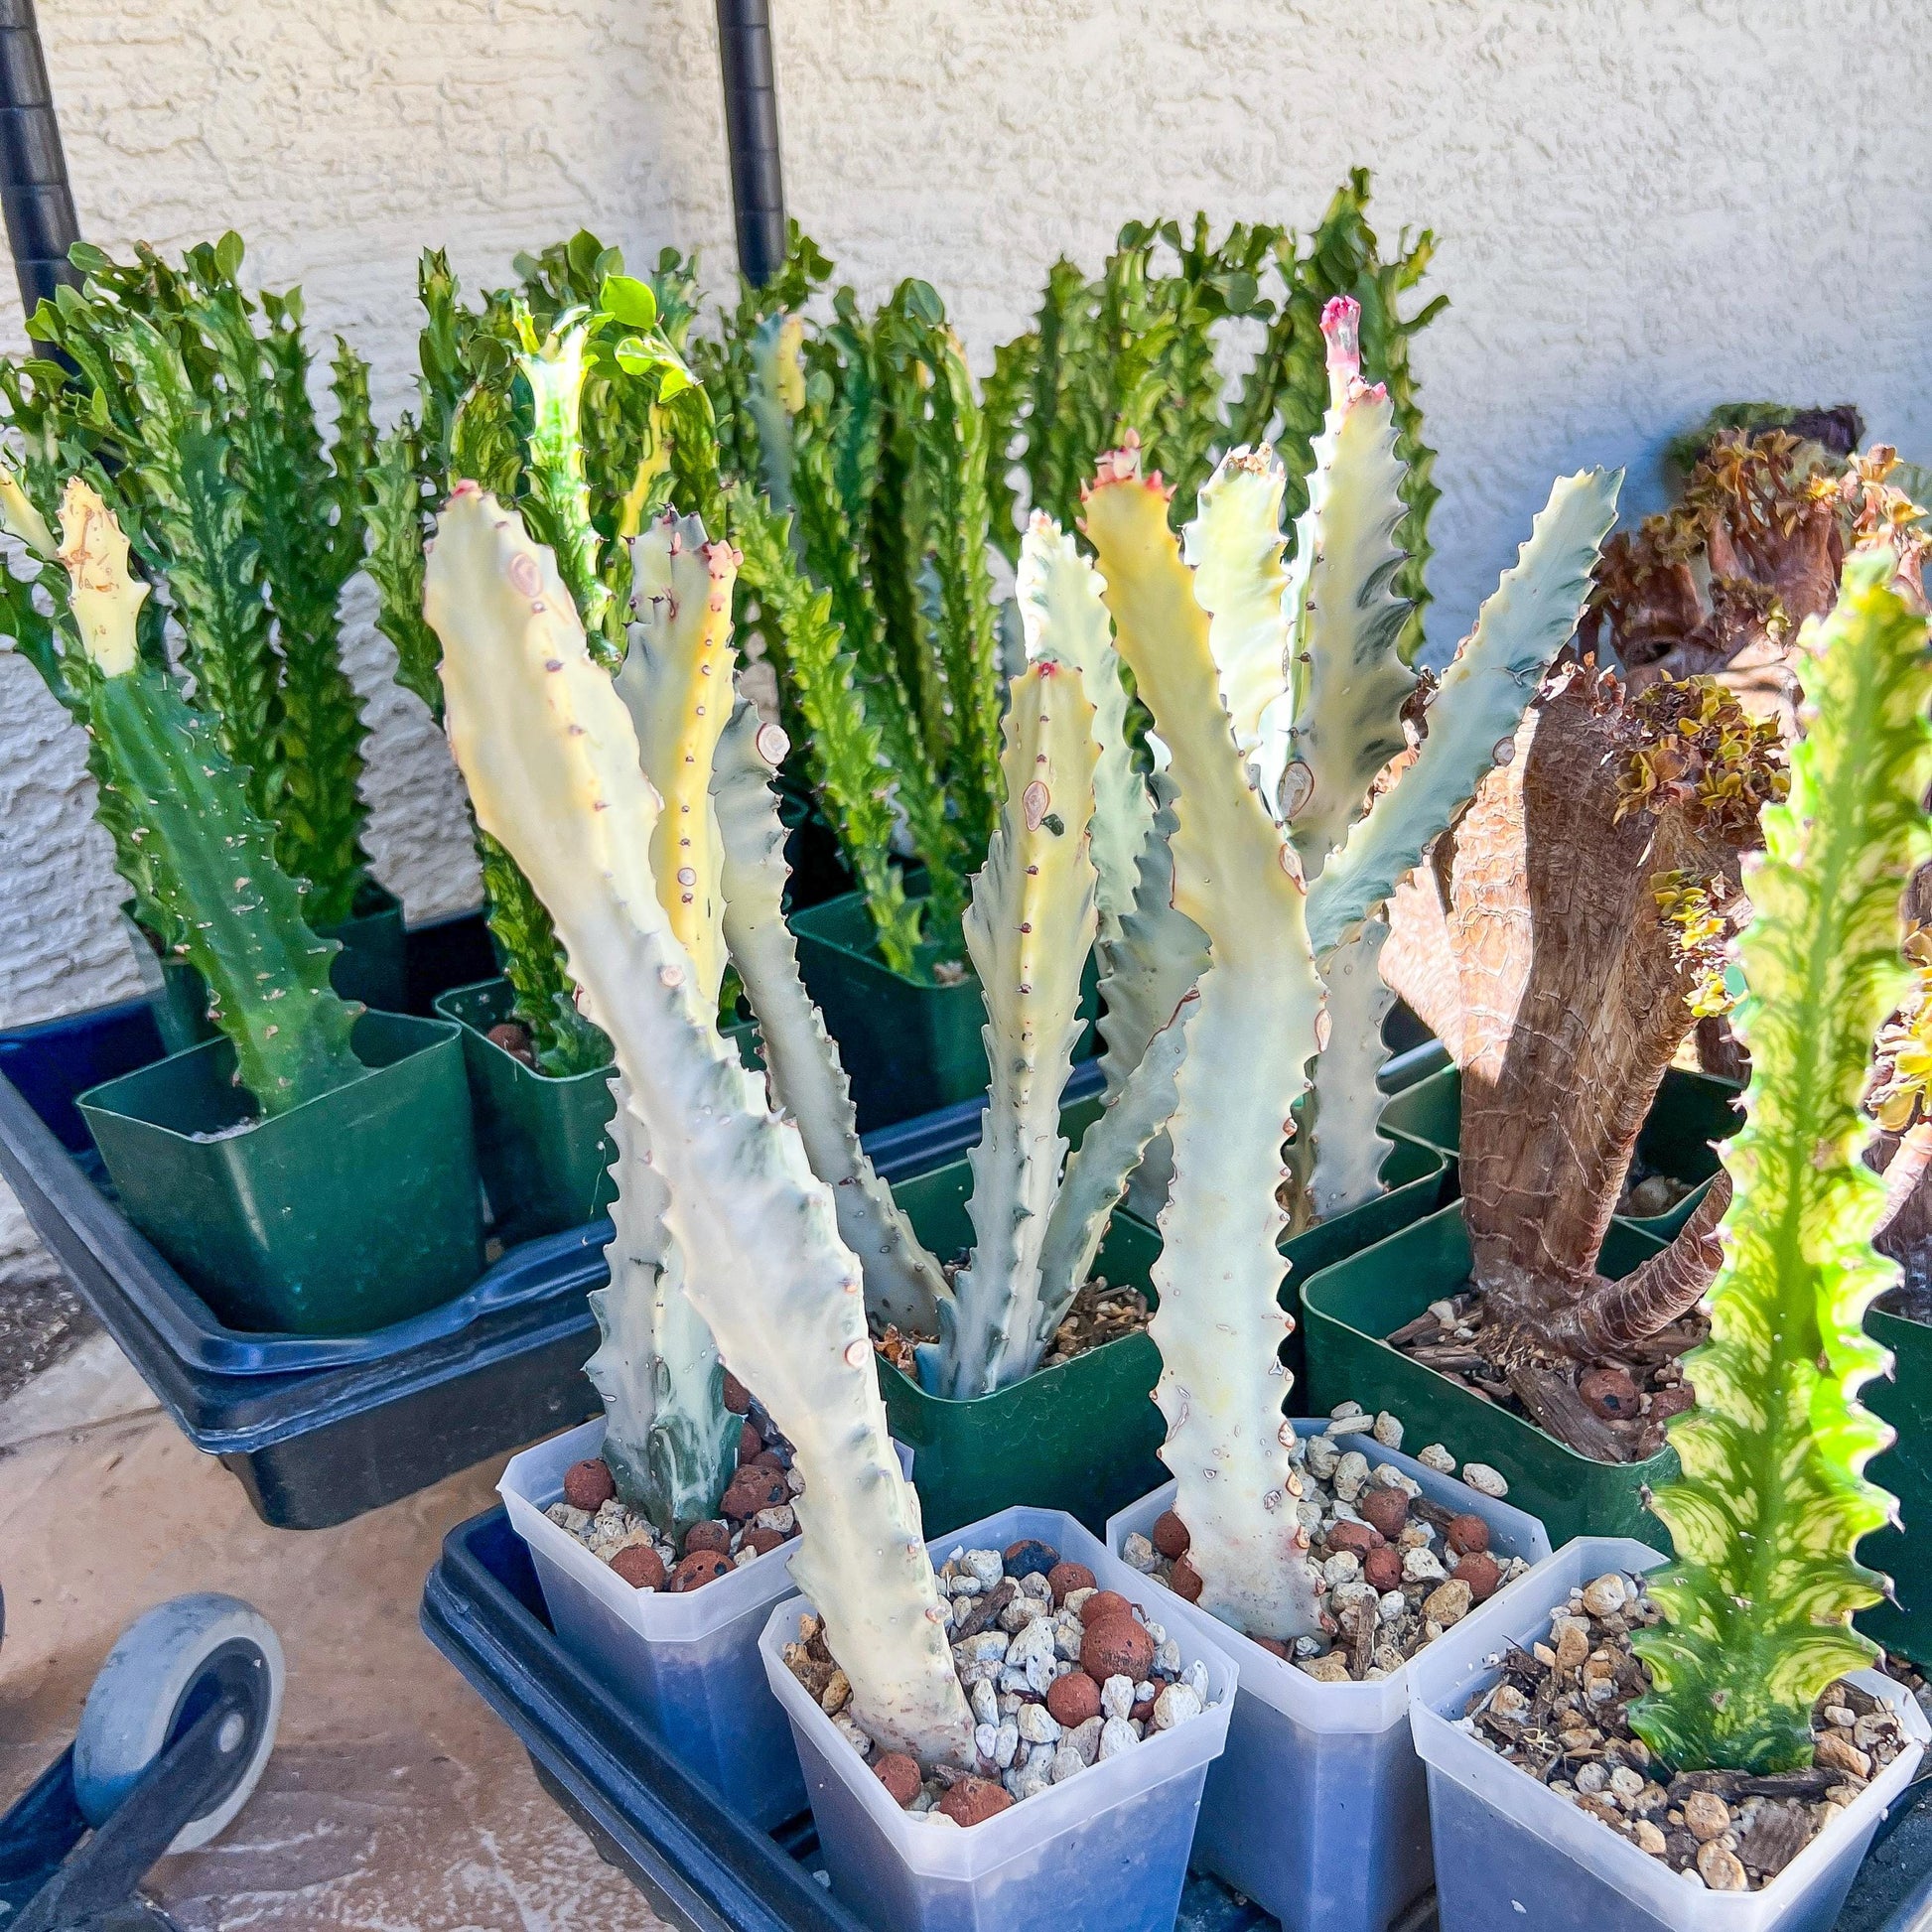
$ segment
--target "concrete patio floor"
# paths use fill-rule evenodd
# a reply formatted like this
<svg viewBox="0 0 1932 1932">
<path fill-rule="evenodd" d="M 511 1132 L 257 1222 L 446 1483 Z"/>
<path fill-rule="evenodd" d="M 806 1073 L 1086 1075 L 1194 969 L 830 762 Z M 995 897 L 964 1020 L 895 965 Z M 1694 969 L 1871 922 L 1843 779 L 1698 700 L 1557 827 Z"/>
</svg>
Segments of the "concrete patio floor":
<svg viewBox="0 0 1932 1932">
<path fill-rule="evenodd" d="M 153 1603 L 185 1590 L 221 1589 L 252 1600 L 278 1629 L 288 1660 L 287 1695 L 275 1753 L 247 1809 L 214 1846 L 157 1866 L 148 1891 L 192 1932 L 296 1932 L 296 1928 L 366 1928 L 366 1932 L 648 1932 L 662 1923 L 538 1787 L 521 1748 L 417 1630 L 420 1587 L 447 1529 L 489 1504 L 500 1457 L 336 1530 L 293 1534 L 261 1525 L 232 1476 L 187 1445 L 104 1336 L 93 1336 L 0 1407 L 0 1578 L 8 1622 L 0 1656 L 0 1810 L 69 1742 L 92 1677 L 124 1624 Z"/>
</svg>

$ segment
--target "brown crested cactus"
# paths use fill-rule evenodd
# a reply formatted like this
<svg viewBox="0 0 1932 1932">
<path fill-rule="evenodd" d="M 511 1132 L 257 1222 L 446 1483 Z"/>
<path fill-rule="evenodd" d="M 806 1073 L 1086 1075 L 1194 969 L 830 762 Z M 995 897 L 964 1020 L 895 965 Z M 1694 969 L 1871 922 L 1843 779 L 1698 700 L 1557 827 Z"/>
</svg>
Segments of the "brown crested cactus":
<svg viewBox="0 0 1932 1932">
<path fill-rule="evenodd" d="M 1461 1181 L 1480 1305 L 1474 1350 L 1546 1429 L 1592 1455 L 1626 1460 L 1632 1446 L 1578 1397 L 1577 1382 L 1592 1365 L 1662 1359 L 1676 1351 L 1670 1331 L 1694 1310 L 1719 1261 L 1714 1231 L 1728 1195 L 1722 1176 L 1671 1247 L 1622 1283 L 1604 1281 L 1595 1266 L 1640 1130 L 1666 1071 L 1702 1016 L 1722 1009 L 1722 956 L 1743 913 L 1739 858 L 1758 843 L 1758 808 L 1783 793 L 1779 732 L 1709 680 L 1660 679 L 1639 693 L 1586 661 L 1556 671 L 1516 735 L 1514 756 L 1486 776 L 1468 809 L 1395 898 L 1383 974 L 1446 1043 L 1461 1069 Z"/>
</svg>

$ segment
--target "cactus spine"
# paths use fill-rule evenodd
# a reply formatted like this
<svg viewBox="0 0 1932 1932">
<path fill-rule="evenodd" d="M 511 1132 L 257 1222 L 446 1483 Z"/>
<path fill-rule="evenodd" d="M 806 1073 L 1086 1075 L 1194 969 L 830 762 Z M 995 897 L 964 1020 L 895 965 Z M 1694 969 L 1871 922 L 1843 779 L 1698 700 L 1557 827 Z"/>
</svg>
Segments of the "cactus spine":
<svg viewBox="0 0 1932 1932">
<path fill-rule="evenodd" d="M 853 1683 L 853 1716 L 878 1740 L 929 1760 L 972 1761 L 972 1718 L 956 1680 L 913 1493 L 898 1471 L 876 1383 L 857 1261 L 839 1240 L 829 1190 L 811 1175 L 796 1131 L 765 1111 L 760 1089 L 720 1038 L 662 909 L 648 864 L 656 807 L 627 712 L 589 649 L 552 559 L 529 540 L 514 516 L 473 485 L 460 487 L 444 510 L 427 573 L 428 619 L 443 639 L 447 720 L 482 824 L 510 849 L 548 903 L 588 1006 L 609 1033 L 669 1194 L 664 1223 L 685 1257 L 685 1292 L 709 1324 L 723 1355 L 793 1443 L 806 1487 L 797 1505 L 804 1539 L 792 1571 L 826 1618 L 828 1640 Z"/>
<path fill-rule="evenodd" d="M 1763 809 L 1764 856 L 1745 871 L 1753 913 L 1737 945 L 1749 993 L 1733 1019 L 1753 1058 L 1742 1131 L 1723 1150 L 1735 1189 L 1713 1286 L 1711 1338 L 1684 1359 L 1699 1400 L 1669 1431 L 1684 1472 L 1655 1498 L 1678 1558 L 1650 1581 L 1666 1619 L 1635 1640 L 1655 1687 L 1630 1713 L 1644 1741 L 1674 1767 L 1779 1772 L 1811 1761 L 1811 1706 L 1836 1675 L 1868 1662 L 1876 1649 L 1849 1627 L 1853 1610 L 1879 1600 L 1883 1582 L 1854 1559 L 1859 1539 L 1888 1520 L 1893 1504 L 1863 1472 L 1892 1434 L 1858 1402 L 1860 1388 L 1887 1365 L 1884 1352 L 1862 1333 L 1864 1311 L 1898 1274 L 1870 1245 L 1885 1209 L 1885 1184 L 1859 1157 L 1866 1129 L 1860 1112 L 1873 1035 L 1909 982 L 1898 953 L 1900 893 L 1929 848 L 1921 802 L 1932 774 L 1927 624 L 1889 585 L 1896 558 L 1882 546 L 1849 558 L 1837 610 L 1807 626 L 1802 681 L 1810 703 L 1807 735 L 1793 748 L 1789 801 Z"/>
<path fill-rule="evenodd" d="M 128 541 L 97 491 L 75 478 L 63 498 L 61 560 L 71 576 L 71 614 L 91 672 L 87 712 L 102 774 L 99 810 L 121 844 L 141 852 L 140 890 L 165 922 L 162 939 L 201 970 L 211 992 L 210 1017 L 234 1044 L 238 1082 L 253 1095 L 263 1116 L 275 1116 L 362 1074 L 349 1042 L 357 1009 L 341 1001 L 330 987 L 329 966 L 338 944 L 318 939 L 303 920 L 300 887 L 274 862 L 271 831 L 250 811 L 242 775 L 223 755 L 210 720 L 188 704 L 170 674 L 145 663 L 138 648 L 135 622 L 148 588 L 128 575 Z"/>
</svg>

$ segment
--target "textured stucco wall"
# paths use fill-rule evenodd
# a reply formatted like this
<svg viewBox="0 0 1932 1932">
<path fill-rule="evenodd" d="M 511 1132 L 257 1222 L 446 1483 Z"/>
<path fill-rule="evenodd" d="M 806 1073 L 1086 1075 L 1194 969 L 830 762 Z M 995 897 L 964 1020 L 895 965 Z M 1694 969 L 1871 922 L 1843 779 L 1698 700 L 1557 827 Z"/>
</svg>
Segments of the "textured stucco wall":
<svg viewBox="0 0 1932 1932">
<path fill-rule="evenodd" d="M 778 0 L 781 106 L 791 208 L 869 294 L 914 272 L 941 287 L 978 351 L 1015 328 L 1054 253 L 1095 261 L 1122 219 L 1162 211 L 1312 221 L 1348 165 L 1374 168 L 1380 225 L 1433 224 L 1442 242 L 1432 283 L 1454 301 L 1417 350 L 1439 467 L 1436 643 L 1450 644 L 1521 538 L 1553 473 L 1593 461 L 1630 465 L 1629 506 L 1652 507 L 1663 441 L 1711 402 L 1746 392 L 1861 404 L 1876 432 L 1932 456 L 1925 364 L 1932 304 L 1932 232 L 1908 213 L 1932 201 L 1932 150 L 1910 137 L 1932 85 L 1932 52 L 1905 0 Z M 670 239 L 728 265 L 729 224 L 711 6 L 696 0 L 43 0 L 43 26 L 84 232 L 108 246 L 140 237 L 175 246 L 237 225 L 263 280 L 302 280 L 317 324 L 345 331 L 378 363 L 378 406 L 398 407 L 411 377 L 413 255 L 424 241 L 447 242 L 467 277 L 500 273 L 513 251 L 585 221 L 639 253 Z M 0 1025 L 86 1006 L 132 986 L 103 840 L 89 827 L 78 746 L 25 664 L 0 659 Z M 355 659 L 375 723 L 371 784 L 379 865 L 418 915 L 462 903 L 472 887 L 447 767 L 418 705 L 386 684 L 386 646 L 366 634 Z M 0 1211 L 0 1271 L 24 1238 Z"/>
</svg>

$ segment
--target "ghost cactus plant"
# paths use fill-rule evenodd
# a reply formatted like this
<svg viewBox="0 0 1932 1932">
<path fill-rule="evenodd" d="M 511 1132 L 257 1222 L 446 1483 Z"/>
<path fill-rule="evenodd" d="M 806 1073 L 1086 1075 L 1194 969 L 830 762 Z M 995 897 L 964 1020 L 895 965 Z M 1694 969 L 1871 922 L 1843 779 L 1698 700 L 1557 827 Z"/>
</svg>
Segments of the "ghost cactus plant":
<svg viewBox="0 0 1932 1932">
<path fill-rule="evenodd" d="M 1285 1640 L 1310 1631 L 1314 1614 L 1284 1416 L 1283 1184 L 1295 1177 L 1283 1155 L 1314 1059 L 1331 1040 L 1323 977 L 1468 796 L 1509 737 L 1540 672 L 1575 627 L 1597 549 L 1611 522 L 1618 478 L 1597 472 L 1559 481 L 1525 547 L 1445 675 L 1414 758 L 1400 772 L 1378 771 L 1350 736 L 1395 748 L 1387 721 L 1347 723 L 1362 692 L 1387 685 L 1386 703 L 1400 696 L 1388 664 L 1401 618 L 1381 597 L 1395 557 L 1394 425 L 1387 392 L 1358 378 L 1348 306 L 1330 305 L 1332 400 L 1325 433 L 1327 474 L 1316 484 L 1293 597 L 1283 558 L 1284 468 L 1268 449 L 1231 453 L 1205 487 L 1182 552 L 1168 528 L 1168 494 L 1131 447 L 1102 460 L 1085 512 L 1121 653 L 1173 760 L 1173 901 L 1205 933 L 1209 956 L 1184 1033 L 1153 1331 L 1165 1364 L 1156 1396 L 1170 1427 L 1165 1448 L 1205 1607 L 1252 1634 Z M 1338 806 L 1321 773 L 1358 788 Z"/>
<path fill-rule="evenodd" d="M 529 539 L 518 516 L 474 485 L 460 485 L 443 511 L 427 572 L 427 617 L 443 641 L 447 725 L 482 824 L 512 853 L 548 905 L 586 1006 L 608 1033 L 665 1189 L 664 1227 L 682 1255 L 684 1295 L 712 1330 L 722 1355 L 793 1444 L 805 1488 L 797 1503 L 803 1541 L 792 1571 L 824 1615 L 827 1638 L 851 1679 L 853 1717 L 880 1742 L 931 1761 L 973 1762 L 973 1721 L 954 1671 L 914 1494 L 897 1467 L 875 1378 L 858 1261 L 840 1239 L 829 1189 L 810 1173 L 797 1129 L 767 1111 L 761 1083 L 725 1044 L 663 906 L 650 862 L 660 808 L 624 702 L 592 653 L 552 556 Z"/>
</svg>

